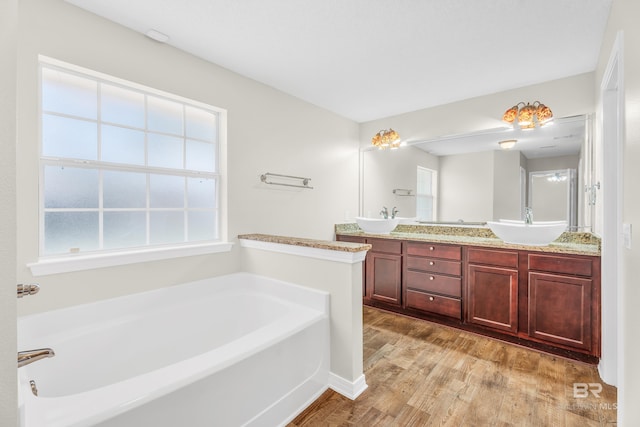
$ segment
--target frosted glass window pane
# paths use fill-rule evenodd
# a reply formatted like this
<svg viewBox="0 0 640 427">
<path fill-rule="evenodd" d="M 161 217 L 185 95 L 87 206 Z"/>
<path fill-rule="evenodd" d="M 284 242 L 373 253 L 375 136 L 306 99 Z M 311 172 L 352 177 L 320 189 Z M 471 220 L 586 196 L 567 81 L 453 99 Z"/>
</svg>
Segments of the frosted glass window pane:
<svg viewBox="0 0 640 427">
<path fill-rule="evenodd" d="M 150 208 L 180 208 L 184 207 L 185 178 L 180 176 L 160 175 L 150 175 Z"/>
<path fill-rule="evenodd" d="M 216 240 L 216 216 L 215 211 L 192 211 L 188 213 L 188 241 L 212 240 Z"/>
<path fill-rule="evenodd" d="M 183 135 L 183 105 L 179 103 L 159 98 L 148 96 L 147 101 L 148 114 L 147 121 L 147 126 L 150 131 Z"/>
<path fill-rule="evenodd" d="M 184 212 L 150 212 L 150 243 L 153 244 L 178 243 L 184 242 Z"/>
<path fill-rule="evenodd" d="M 186 169 L 193 170 L 213 172 L 215 171 L 215 160 L 214 145 L 215 144 L 191 140 L 187 140 L 186 153 Z"/>
<path fill-rule="evenodd" d="M 56 254 L 69 253 L 72 248 L 78 248 L 81 252 L 97 250 L 99 244 L 98 235 L 99 231 L 98 216 L 98 212 L 47 212 L 45 218 L 44 254 Z"/>
<path fill-rule="evenodd" d="M 419 167 L 417 170 L 417 194 L 432 194 L 432 181 L 433 175 L 430 170 L 424 169 Z"/>
<path fill-rule="evenodd" d="M 45 208 L 98 208 L 98 191 L 99 187 L 98 174 L 97 170 L 56 166 L 45 166 L 44 175 L 44 204 Z"/>
<path fill-rule="evenodd" d="M 97 159 L 97 127 L 96 123 L 62 117 L 53 115 L 43 114 L 42 119 L 42 142 L 43 146 L 42 150 L 44 156 L 62 157 L 95 160 Z"/>
<path fill-rule="evenodd" d="M 138 92 L 109 85 L 101 84 L 101 117 L 102 121 L 120 124 L 144 129 L 145 123 L 145 114 L 144 95 Z"/>
<path fill-rule="evenodd" d="M 109 249 L 129 247 L 144 246 L 146 243 L 146 212 L 105 212 L 103 218 L 103 243 L 104 249 Z"/>
<path fill-rule="evenodd" d="M 146 174 L 140 173 L 113 171 L 103 171 L 103 202 L 105 208 L 142 208 L 146 207 Z"/>
<path fill-rule="evenodd" d="M 189 138 L 199 139 L 211 142 L 216 141 L 217 131 L 217 115 L 213 113 L 197 108 L 185 106 L 186 126 L 186 136 Z"/>
<path fill-rule="evenodd" d="M 111 162 L 127 164 L 144 165 L 145 161 L 144 137 L 144 132 L 114 126 L 102 125 L 101 160 Z"/>
<path fill-rule="evenodd" d="M 187 178 L 188 192 L 188 206 L 191 208 L 215 208 L 216 192 L 216 181 L 212 179 L 196 178 Z"/>
<path fill-rule="evenodd" d="M 148 134 L 148 166 L 183 169 L 183 149 L 182 147 L 183 139 L 164 135 L 154 134 Z"/>
<path fill-rule="evenodd" d="M 44 111 L 51 111 L 92 119 L 97 119 L 97 82 L 89 79 L 76 76 L 71 74 L 48 68 L 42 68 L 42 107 Z"/>
</svg>

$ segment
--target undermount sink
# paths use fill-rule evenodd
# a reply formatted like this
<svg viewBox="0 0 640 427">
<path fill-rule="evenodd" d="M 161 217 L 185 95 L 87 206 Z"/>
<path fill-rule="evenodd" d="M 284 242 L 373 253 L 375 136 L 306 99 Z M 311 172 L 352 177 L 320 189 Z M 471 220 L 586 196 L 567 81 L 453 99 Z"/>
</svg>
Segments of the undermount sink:
<svg viewBox="0 0 640 427">
<path fill-rule="evenodd" d="M 374 234 L 389 234 L 393 230 L 394 230 L 399 223 L 400 219 L 398 218 L 382 219 L 384 218 L 374 218 L 356 217 L 356 221 L 358 225 L 364 232 Z"/>
<path fill-rule="evenodd" d="M 488 221 L 487 224 L 496 236 L 501 239 L 506 243 L 536 246 L 546 246 L 558 238 L 567 228 L 567 221 L 535 221 L 531 224 L 527 224 L 523 221 L 513 220 L 501 220 L 499 221 Z"/>
</svg>

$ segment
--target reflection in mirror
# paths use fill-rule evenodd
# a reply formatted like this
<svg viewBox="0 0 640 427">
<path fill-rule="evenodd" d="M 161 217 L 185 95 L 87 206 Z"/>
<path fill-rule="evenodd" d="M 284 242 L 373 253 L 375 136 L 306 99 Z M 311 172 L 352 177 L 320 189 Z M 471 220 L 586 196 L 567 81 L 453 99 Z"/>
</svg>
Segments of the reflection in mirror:
<svg viewBox="0 0 640 427">
<path fill-rule="evenodd" d="M 529 179 L 529 206 L 533 211 L 535 221 L 545 221 L 566 220 L 570 228 L 575 228 L 577 223 L 577 196 L 576 169 L 565 169 L 563 170 L 551 170 L 534 172 L 530 172 Z"/>
<path fill-rule="evenodd" d="M 564 216 L 573 229 L 590 229 L 591 215 L 584 208 L 586 204 L 580 189 L 589 181 L 593 162 L 591 154 L 591 119 L 588 115 L 555 119 L 554 125 L 527 131 L 512 130 L 501 128 L 461 135 L 447 136 L 430 140 L 408 142 L 406 146 L 396 150 L 363 149 L 361 153 L 361 216 L 376 217 L 385 205 L 389 210 L 396 206 L 402 218 L 420 221 L 435 221 L 445 223 L 483 223 L 490 220 L 509 219 L 523 219 L 524 208 L 533 203 L 535 220 L 542 220 L 546 217 L 545 206 L 560 205 L 565 206 Z M 555 191 L 531 182 L 532 173 L 573 170 L 568 178 L 573 186 L 565 192 L 563 203 L 559 203 Z M 424 182 L 418 180 L 419 170 L 430 170 L 431 192 L 421 204 Z M 515 146 L 510 149 L 501 149 L 498 142 L 506 139 L 517 139 Z"/>
</svg>

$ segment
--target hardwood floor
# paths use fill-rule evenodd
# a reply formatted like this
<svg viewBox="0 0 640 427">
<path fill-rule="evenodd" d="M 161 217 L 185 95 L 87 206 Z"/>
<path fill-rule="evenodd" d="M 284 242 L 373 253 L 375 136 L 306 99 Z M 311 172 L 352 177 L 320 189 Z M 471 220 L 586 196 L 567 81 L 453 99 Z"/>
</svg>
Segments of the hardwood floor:
<svg viewBox="0 0 640 427">
<path fill-rule="evenodd" d="M 616 426 L 616 388 L 603 383 L 594 366 L 549 355 L 433 323 L 402 316 L 364 306 L 364 370 L 369 388 L 353 402 L 330 389 L 290 423 L 290 427 L 315 426 L 524 426 Z M 580 396 L 590 393 L 588 397 L 574 397 L 574 383 L 585 383 L 576 387 L 576 395 Z M 598 398 L 591 391 L 598 392 L 599 384 L 603 387 Z"/>
</svg>

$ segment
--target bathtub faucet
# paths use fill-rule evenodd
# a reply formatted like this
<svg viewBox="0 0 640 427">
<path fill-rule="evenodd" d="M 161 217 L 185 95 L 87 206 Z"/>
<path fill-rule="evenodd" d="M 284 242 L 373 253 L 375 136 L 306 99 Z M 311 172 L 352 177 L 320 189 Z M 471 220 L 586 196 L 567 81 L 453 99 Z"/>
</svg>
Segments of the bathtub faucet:
<svg viewBox="0 0 640 427">
<path fill-rule="evenodd" d="M 45 348 L 39 349 L 18 352 L 17 358 L 18 368 L 25 366 L 31 363 L 35 362 L 44 358 L 49 358 L 55 356 L 55 354 L 53 350 L 49 348 Z"/>
</svg>

